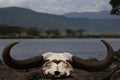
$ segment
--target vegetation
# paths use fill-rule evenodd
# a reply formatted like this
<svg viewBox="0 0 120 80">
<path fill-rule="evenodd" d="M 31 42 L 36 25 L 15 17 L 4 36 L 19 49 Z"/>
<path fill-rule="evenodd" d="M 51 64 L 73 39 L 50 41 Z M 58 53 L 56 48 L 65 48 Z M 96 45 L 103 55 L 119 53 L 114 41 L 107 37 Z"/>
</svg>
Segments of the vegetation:
<svg viewBox="0 0 120 80">
<path fill-rule="evenodd" d="M 102 18 L 102 16 L 97 16 L 97 18 L 95 19 L 89 19 L 89 17 L 84 18 L 80 17 L 82 18 L 69 18 L 62 15 L 58 15 L 43 13 L 39 13 L 32 11 L 28 9 L 16 7 L 7 7 L 5 8 L 0 8 L 0 23 L 2 24 L 15 25 L 13 26 L 17 25 L 25 27 L 31 27 L 44 28 L 45 30 L 47 29 L 51 29 L 55 28 L 60 29 L 76 29 L 80 28 L 81 29 L 85 29 L 85 33 L 87 30 L 87 33 L 97 33 L 99 34 L 103 32 L 106 33 L 110 32 L 113 33 L 118 33 L 120 32 L 119 28 L 120 30 L 120 21 L 119 16 L 117 19 L 115 15 L 114 17 L 115 17 L 114 19 L 109 17 L 108 18 L 106 17 L 107 18 Z M 107 16 L 106 13 L 102 12 L 96 13 L 98 12 L 96 12 L 93 17 L 96 17 L 96 15 L 102 15 L 102 14 Z M 87 15 L 89 15 L 88 12 Z M 4 13 L 6 14 L 3 14 Z M 111 19 L 108 19 L 109 18 Z"/>
<path fill-rule="evenodd" d="M 85 30 L 83 29 L 75 29 L 77 30 L 72 29 L 68 29 L 68 28 L 63 31 L 59 31 L 61 30 L 56 28 L 46 30 L 37 28 L 35 27 L 26 27 L 28 28 L 24 27 L 16 26 L 0 25 L 0 38 L 120 38 L 120 34 L 116 35 L 111 35 L 113 34 L 109 35 L 104 34 L 98 35 L 90 35 L 84 34 Z M 120 15 L 120 0 L 110 0 L 110 3 L 112 7 L 111 14 L 113 14 Z M 111 25 L 111 21 L 110 23 L 107 23 Z M 70 23 L 72 22 L 69 22 L 66 24 Z M 12 22 L 14 21 L 9 20 Z M 32 20 L 34 19 L 29 19 Z M 41 20 L 36 20 L 39 21 Z M 49 20 L 52 21 L 54 20 Z M 63 21 L 65 20 L 60 20 Z M 72 20 L 67 20 L 70 21 Z M 51 19 L 53 19 L 52 17 Z M 44 23 L 43 21 L 42 23 Z M 57 23 L 56 21 L 55 23 Z M 94 23 L 96 23 L 95 21 Z M 56 17 L 55 18 L 56 20 Z"/>
<path fill-rule="evenodd" d="M 103 34 L 99 35 L 90 35 L 84 34 L 85 30 L 83 29 L 75 29 L 77 30 L 69 29 L 65 29 L 64 31 L 60 31 L 60 30 L 55 28 L 46 30 L 37 28 L 35 27 L 28 27 L 28 28 L 16 26 L 1 25 L 0 26 L 0 38 L 120 38 L 120 35 L 107 35 Z"/>
<path fill-rule="evenodd" d="M 110 3 L 112 7 L 111 14 L 113 14 L 120 15 L 120 0 L 111 0 Z"/>
<path fill-rule="evenodd" d="M 62 36 L 61 35 L 61 31 L 58 29 L 48 29 L 50 30 L 46 30 L 45 32 L 47 36 L 51 38 L 52 37 Z"/>
</svg>

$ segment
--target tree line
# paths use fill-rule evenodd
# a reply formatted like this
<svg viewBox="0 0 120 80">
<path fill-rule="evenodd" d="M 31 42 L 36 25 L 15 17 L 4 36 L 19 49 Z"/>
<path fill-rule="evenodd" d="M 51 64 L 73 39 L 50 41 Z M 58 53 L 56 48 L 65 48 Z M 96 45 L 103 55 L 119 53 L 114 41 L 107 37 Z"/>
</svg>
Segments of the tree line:
<svg viewBox="0 0 120 80">
<path fill-rule="evenodd" d="M 70 29 L 60 30 L 56 28 L 49 29 L 45 30 L 42 28 L 30 27 L 26 27 L 12 26 L 0 25 L 0 38 L 5 38 L 3 39 L 8 38 L 120 38 L 120 35 L 107 35 L 103 34 L 99 35 L 85 34 L 84 35 L 85 30 L 83 29 L 75 29 L 77 30 L 73 29 Z"/>
<path fill-rule="evenodd" d="M 55 37 L 61 37 L 65 36 L 70 37 L 75 36 L 73 37 L 78 36 L 84 35 L 82 34 L 86 31 L 83 29 L 75 29 L 77 30 L 71 29 L 66 29 L 63 31 L 64 30 L 60 31 L 62 30 L 55 28 L 45 30 L 42 28 L 30 27 L 26 27 L 12 26 L 0 25 L 0 36 L 3 37 L 50 37 L 48 38 Z"/>
<path fill-rule="evenodd" d="M 111 14 L 120 15 L 120 0 L 110 0 L 110 3 L 112 7 Z"/>
</svg>

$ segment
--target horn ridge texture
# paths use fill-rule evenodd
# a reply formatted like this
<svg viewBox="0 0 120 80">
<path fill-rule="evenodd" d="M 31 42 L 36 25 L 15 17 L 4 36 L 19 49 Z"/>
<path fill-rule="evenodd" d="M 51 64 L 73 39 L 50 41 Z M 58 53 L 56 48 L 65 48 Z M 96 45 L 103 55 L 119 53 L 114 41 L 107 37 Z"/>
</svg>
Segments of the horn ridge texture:
<svg viewBox="0 0 120 80">
<path fill-rule="evenodd" d="M 113 50 L 111 46 L 107 41 L 103 40 L 100 40 L 103 42 L 107 49 L 107 55 L 105 59 L 103 60 L 96 60 L 92 61 L 88 60 L 84 60 L 76 56 L 73 56 L 72 59 L 72 63 L 70 64 L 72 64 L 74 68 L 82 69 L 88 71 L 94 71 L 92 72 L 97 71 L 102 71 L 109 67 L 109 66 L 112 62 L 114 57 L 113 52 Z"/>
<path fill-rule="evenodd" d="M 13 42 L 9 44 L 3 49 L 2 56 L 3 60 L 5 63 L 7 65 L 12 68 L 17 69 L 27 69 L 37 67 L 41 67 L 42 65 L 43 56 L 39 55 L 41 56 L 38 56 L 30 58 L 23 60 L 19 60 L 13 59 L 10 55 L 10 51 L 13 46 L 19 43 L 20 42 Z"/>
</svg>

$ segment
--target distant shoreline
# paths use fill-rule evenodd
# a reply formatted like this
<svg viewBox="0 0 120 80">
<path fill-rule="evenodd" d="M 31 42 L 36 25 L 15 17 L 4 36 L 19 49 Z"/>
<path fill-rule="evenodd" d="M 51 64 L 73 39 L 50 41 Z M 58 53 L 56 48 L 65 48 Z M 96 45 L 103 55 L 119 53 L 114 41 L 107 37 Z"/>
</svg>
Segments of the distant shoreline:
<svg viewBox="0 0 120 80">
<path fill-rule="evenodd" d="M 17 36 L 19 37 L 15 36 L 0 36 L 0 39 L 48 39 L 57 38 L 57 39 L 61 38 L 65 39 L 74 38 L 120 38 L 120 35 L 110 35 L 102 34 L 100 35 L 88 35 L 74 36 Z"/>
</svg>

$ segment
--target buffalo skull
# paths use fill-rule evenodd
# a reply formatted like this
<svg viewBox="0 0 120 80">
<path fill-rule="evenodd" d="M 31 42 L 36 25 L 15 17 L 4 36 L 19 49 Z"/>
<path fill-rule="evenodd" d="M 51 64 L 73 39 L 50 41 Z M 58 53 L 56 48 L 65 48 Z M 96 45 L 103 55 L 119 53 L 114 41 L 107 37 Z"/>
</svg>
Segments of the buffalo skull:
<svg viewBox="0 0 120 80">
<path fill-rule="evenodd" d="M 107 53 L 108 53 L 105 59 L 104 60 L 90 61 L 84 60 L 78 57 L 66 52 L 64 53 L 58 53 L 48 52 L 38 56 L 30 58 L 23 60 L 19 60 L 13 59 L 10 55 L 10 51 L 12 47 L 18 43 L 20 42 L 14 42 L 9 44 L 5 47 L 3 51 L 2 56 L 3 59 L 6 64 L 7 65 L 12 68 L 17 69 L 28 69 L 37 67 L 41 67 L 42 70 L 45 75 L 50 75 L 55 77 L 70 76 L 71 74 L 74 70 L 74 68 L 80 69 L 93 72 L 96 71 L 100 71 L 104 70 L 109 67 L 110 63 L 111 64 L 113 60 L 113 50 L 111 46 L 107 41 L 103 40 L 100 40 L 103 42 L 107 49 Z"/>
</svg>

